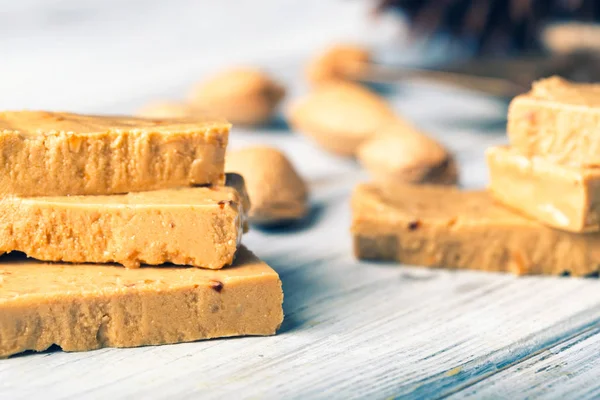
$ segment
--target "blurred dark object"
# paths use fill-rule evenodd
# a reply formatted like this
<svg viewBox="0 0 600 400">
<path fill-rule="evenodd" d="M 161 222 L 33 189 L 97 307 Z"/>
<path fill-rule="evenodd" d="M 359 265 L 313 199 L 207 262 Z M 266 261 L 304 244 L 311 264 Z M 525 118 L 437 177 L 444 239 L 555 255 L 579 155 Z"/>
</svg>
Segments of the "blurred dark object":
<svg viewBox="0 0 600 400">
<path fill-rule="evenodd" d="M 485 58 L 468 60 L 460 63 L 427 68 L 417 68 L 390 66 L 372 64 L 362 69 L 360 76 L 355 76 L 358 80 L 369 83 L 390 83 L 399 81 L 420 79 L 445 83 L 473 90 L 500 97 L 509 98 L 529 90 L 532 82 L 539 79 L 555 75 L 577 82 L 600 82 L 600 53 L 581 52 L 558 54 L 549 57 L 539 56 L 534 56 L 515 58 Z"/>
<path fill-rule="evenodd" d="M 596 22 L 600 21 L 600 0 L 376 0 L 376 8 L 378 12 L 397 10 L 404 12 L 410 22 L 410 30 L 413 37 L 431 36 L 439 33 L 448 34 L 455 40 L 469 45 L 476 54 L 512 54 L 542 50 L 542 30 L 547 23 L 558 21 L 573 21 Z"/>
</svg>

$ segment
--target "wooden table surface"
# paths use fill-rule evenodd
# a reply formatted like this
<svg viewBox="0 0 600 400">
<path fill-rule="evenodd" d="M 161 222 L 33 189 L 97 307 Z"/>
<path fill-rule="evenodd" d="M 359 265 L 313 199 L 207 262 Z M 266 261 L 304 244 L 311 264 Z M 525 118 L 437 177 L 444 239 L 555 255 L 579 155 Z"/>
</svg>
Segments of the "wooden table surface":
<svg viewBox="0 0 600 400">
<path fill-rule="evenodd" d="M 598 280 L 554 277 L 526 277 L 476 272 L 458 272 L 355 261 L 351 252 L 349 195 L 355 183 L 369 179 L 354 161 L 329 156 L 302 136 L 289 131 L 282 121 L 256 131 L 234 129 L 232 147 L 264 142 L 283 149 L 311 184 L 312 214 L 305 222 L 288 229 L 252 231 L 243 242 L 279 272 L 283 283 L 285 319 L 279 334 L 272 337 L 238 338 L 134 349 L 105 349 L 82 353 L 50 352 L 20 356 L 0 361 L 0 399 L 59 398 L 391 398 L 600 398 L 600 293 Z M 453 88 L 412 83 L 390 87 L 387 96 L 398 111 L 444 142 L 458 155 L 464 187 L 484 187 L 488 178 L 482 154 L 487 146 L 505 142 L 506 103 Z M 139 92 L 128 91 L 115 101 L 113 91 L 100 92 L 96 107 L 80 88 L 71 88 L 57 101 L 47 94 L 31 102 L 32 107 L 68 108 L 80 111 L 129 112 L 152 97 L 182 95 L 186 82 L 196 79 L 195 71 L 173 65 L 145 78 L 151 89 L 138 82 Z M 300 72 L 305 59 L 299 52 L 263 59 L 261 63 L 289 85 L 291 98 L 305 91 Z M 25 96 L 12 102 L 3 93 L 0 102 L 3 108 L 18 108 L 29 105 Z M 10 68 L 19 69 L 15 60 Z"/>
</svg>

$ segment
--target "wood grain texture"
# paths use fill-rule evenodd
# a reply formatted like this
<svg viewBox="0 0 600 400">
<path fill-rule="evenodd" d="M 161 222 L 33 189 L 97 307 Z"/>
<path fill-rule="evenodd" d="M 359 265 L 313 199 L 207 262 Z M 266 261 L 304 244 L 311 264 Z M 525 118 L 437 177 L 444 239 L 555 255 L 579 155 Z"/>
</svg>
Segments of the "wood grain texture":
<svg viewBox="0 0 600 400">
<path fill-rule="evenodd" d="M 355 261 L 351 255 L 349 195 L 354 184 L 367 178 L 354 161 L 330 156 L 300 135 L 291 134 L 281 121 L 257 132 L 234 128 L 231 139 L 232 148 L 264 142 L 283 149 L 311 184 L 312 217 L 290 229 L 254 230 L 244 239 L 245 244 L 280 273 L 285 295 L 285 320 L 277 337 L 225 339 L 175 345 L 129 349 L 106 349 L 83 353 L 50 352 L 24 355 L 0 361 L 0 399 L 129 398 L 402 398 L 572 398 L 599 397 L 600 293 L 598 280 L 549 277 L 514 277 L 510 275 L 447 271 Z M 462 172 L 461 183 L 467 187 L 483 187 L 487 181 L 483 150 L 488 146 L 505 142 L 506 103 L 441 86 L 407 84 L 396 87 L 388 93 L 394 108 L 434 135 L 456 153 Z M 106 84 L 106 91 L 79 87 L 75 78 L 59 99 L 52 99 L 52 91 L 40 90 L 35 103 L 54 108 L 72 108 L 76 111 L 128 112 L 155 96 L 183 95 L 184 83 L 194 81 L 200 72 L 167 59 L 148 64 L 150 69 L 139 75 L 139 62 L 119 62 L 119 73 L 136 77 L 124 87 L 124 99 L 114 99 L 115 88 L 108 83 L 103 63 L 86 65 L 79 79 L 99 73 L 98 85 Z M 284 58 L 275 53 L 264 64 L 289 86 L 291 98 L 306 89 L 298 78 L 304 59 L 299 56 Z M 75 44 L 81 25 L 53 33 L 59 38 L 71 31 Z M 10 66 L 16 71 L 21 59 L 32 61 L 35 53 L 29 48 L 27 57 L 11 59 Z M 21 106 L 34 87 L 24 88 L 15 107 Z M 149 19 L 136 25 L 142 31 L 156 28 Z M 15 47 L 6 54 L 17 56 L 23 52 Z M 93 31 L 98 23 L 95 19 L 86 26 Z M 293 2 L 297 10 L 304 9 L 304 2 Z M 99 95 L 96 104 L 86 90 Z M 351 17 L 340 14 L 346 25 Z M 181 72 L 173 79 L 178 64 Z M 147 13 L 157 16 L 156 8 Z"/>
<path fill-rule="evenodd" d="M 600 328 L 597 323 L 575 333 L 556 344 L 534 354 L 529 358 L 502 371 L 486 380 L 480 382 L 450 398 L 479 398 L 493 396 L 501 396 L 505 398 L 516 398 L 520 397 L 535 398 L 598 398 L 600 394 L 600 385 L 597 378 L 597 373 L 600 363 L 598 356 L 600 349 Z"/>
</svg>

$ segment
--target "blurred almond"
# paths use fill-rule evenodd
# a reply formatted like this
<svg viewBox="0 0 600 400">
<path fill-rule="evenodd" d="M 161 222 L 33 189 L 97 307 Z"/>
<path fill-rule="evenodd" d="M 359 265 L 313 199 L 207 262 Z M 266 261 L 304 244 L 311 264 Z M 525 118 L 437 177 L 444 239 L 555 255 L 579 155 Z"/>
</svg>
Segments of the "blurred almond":
<svg viewBox="0 0 600 400">
<path fill-rule="evenodd" d="M 225 170 L 229 173 L 236 173 L 243 176 L 251 204 L 249 216 L 250 222 L 261 225 L 270 225 L 279 224 L 303 218 L 308 213 L 308 190 L 306 184 L 292 164 L 283 153 L 276 149 L 264 146 L 256 146 L 236 150 L 232 150 L 227 153 Z"/>
<path fill-rule="evenodd" d="M 161 101 L 163 102 L 152 102 L 139 109 L 135 114 L 136 116 L 146 118 L 183 118 L 188 117 L 193 114 L 194 111 L 187 105 L 183 103 L 177 102 Z"/>
<path fill-rule="evenodd" d="M 406 122 L 399 120 L 382 129 L 376 136 L 362 144 L 358 150 L 357 157 L 361 164 L 372 176 L 374 180 L 385 183 L 393 182 L 414 183 L 456 184 L 458 177 L 458 172 L 456 164 L 452 156 L 445 147 L 435 140 L 421 132 Z"/>
<path fill-rule="evenodd" d="M 359 85 L 339 82 L 326 84 L 319 87 L 292 105 L 289 114 L 289 122 L 293 128 L 309 136 L 325 149 L 333 153 L 346 156 L 354 155 L 359 145 L 366 140 L 372 137 L 378 129 L 395 118 L 394 112 L 384 99 L 371 91 Z"/>
<path fill-rule="evenodd" d="M 306 73 L 307 79 L 312 85 L 316 86 L 329 82 L 354 80 L 359 75 L 361 71 L 371 60 L 371 54 L 369 50 L 361 46 L 350 44 L 341 44 L 331 47 L 308 63 Z"/>
<path fill-rule="evenodd" d="M 223 71 L 197 84 L 190 95 L 190 102 L 193 106 L 205 109 L 215 115 L 222 116 L 234 124 L 249 125 L 257 125 L 264 124 L 270 121 L 274 115 L 278 106 L 285 95 L 285 88 L 265 73 L 257 69 L 244 67 Z"/>
</svg>

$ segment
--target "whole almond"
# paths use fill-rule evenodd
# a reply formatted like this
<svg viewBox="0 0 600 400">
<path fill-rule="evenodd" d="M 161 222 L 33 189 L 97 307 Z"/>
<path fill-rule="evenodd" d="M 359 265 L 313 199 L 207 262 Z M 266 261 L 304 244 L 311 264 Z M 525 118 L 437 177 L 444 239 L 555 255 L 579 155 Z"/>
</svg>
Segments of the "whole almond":
<svg viewBox="0 0 600 400">
<path fill-rule="evenodd" d="M 600 52 L 600 26 L 594 23 L 571 22 L 567 23 L 551 24 L 544 29 L 541 35 L 543 44 L 552 52 L 565 54 L 579 52 Z"/>
<path fill-rule="evenodd" d="M 227 153 L 225 171 L 237 173 L 244 177 L 248 194 L 250 198 L 251 206 L 249 217 L 250 222 L 261 225 L 268 225 L 279 224 L 303 218 L 308 212 L 307 200 L 308 196 L 307 186 L 294 167 L 284 154 L 276 149 L 264 146 L 258 146 L 232 150 Z"/>
<path fill-rule="evenodd" d="M 369 50 L 358 45 L 350 44 L 339 44 L 328 49 L 309 62 L 306 72 L 307 79 L 311 84 L 315 86 L 334 81 L 346 81 L 356 79 L 361 70 L 371 61 L 371 54 Z"/>
<path fill-rule="evenodd" d="M 207 110 L 213 114 L 222 116 L 234 124 L 249 125 L 257 125 L 264 124 L 271 120 L 278 106 L 285 94 L 285 89 L 267 74 L 257 69 L 244 67 L 222 71 L 195 86 L 190 96 L 190 101 L 193 106 Z"/>
<path fill-rule="evenodd" d="M 456 164 L 451 154 L 437 141 L 416 129 L 406 122 L 400 120 L 382 129 L 377 135 L 360 146 L 357 155 L 359 161 L 369 172 L 376 181 L 383 182 L 425 183 L 444 184 L 456 184 L 458 177 L 458 172 Z"/>
<path fill-rule="evenodd" d="M 158 102 L 152 102 L 147 104 L 138 110 L 135 114 L 136 116 L 146 118 L 183 118 L 188 117 L 193 114 L 193 110 L 187 105 L 183 103 L 171 101 L 162 101 Z"/>
<path fill-rule="evenodd" d="M 395 118 L 394 112 L 384 99 L 364 87 L 355 84 L 338 82 L 322 85 L 295 103 L 291 108 L 289 114 L 289 122 L 293 128 L 309 136 L 325 149 L 333 153 L 346 156 L 354 155 L 359 145 L 366 140 L 372 137 L 378 129 Z"/>
</svg>

